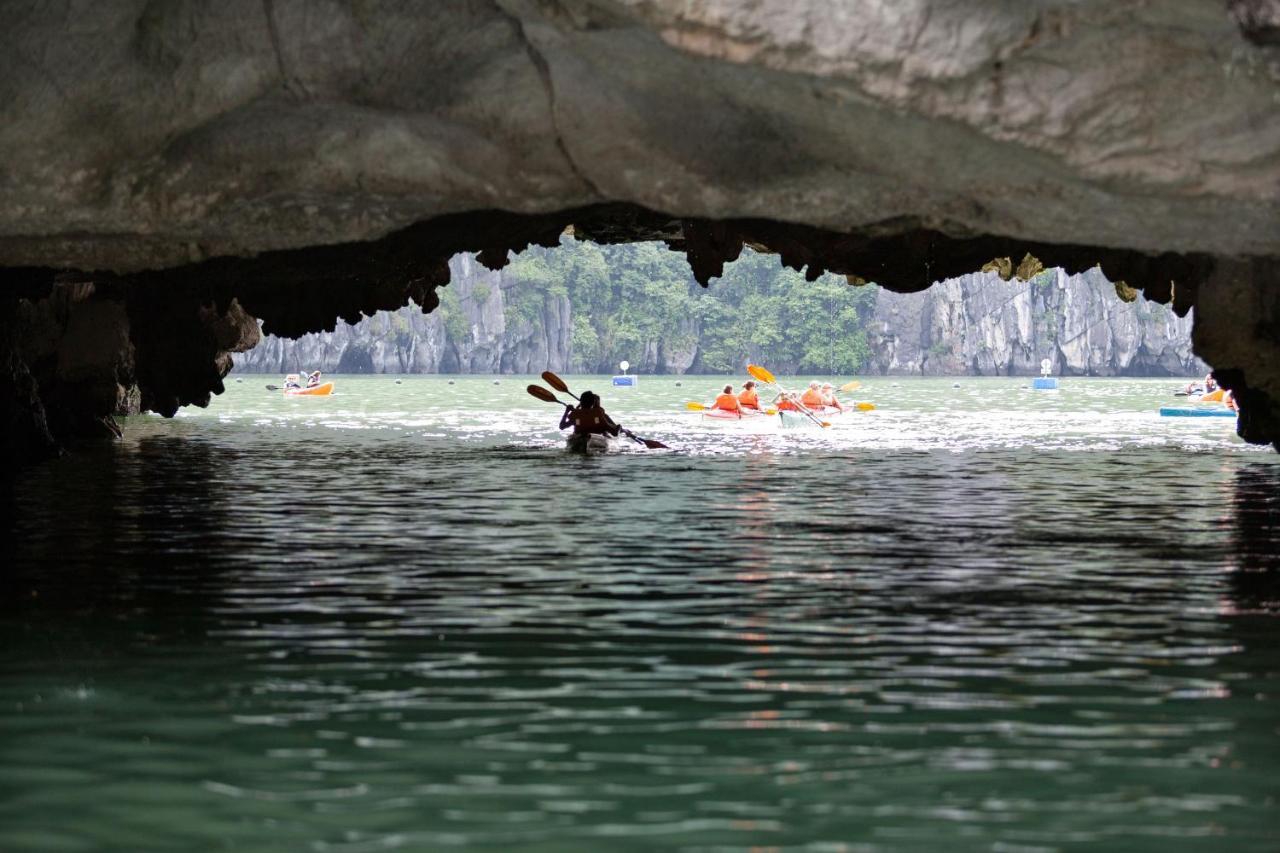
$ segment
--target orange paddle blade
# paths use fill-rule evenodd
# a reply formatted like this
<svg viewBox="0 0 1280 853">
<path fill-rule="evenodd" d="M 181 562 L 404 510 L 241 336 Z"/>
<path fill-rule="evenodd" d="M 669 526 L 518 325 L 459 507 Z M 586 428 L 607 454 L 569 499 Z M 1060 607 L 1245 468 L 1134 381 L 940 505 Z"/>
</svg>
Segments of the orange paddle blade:
<svg viewBox="0 0 1280 853">
<path fill-rule="evenodd" d="M 856 408 L 861 411 L 871 411 L 876 409 L 875 405 L 868 402 L 861 402 L 856 405 Z"/>
<path fill-rule="evenodd" d="M 749 364 L 746 371 L 757 380 L 770 384 L 776 384 L 776 379 L 772 373 L 763 367 Z"/>
<path fill-rule="evenodd" d="M 557 375 L 550 371 L 544 371 L 541 375 L 542 379 L 549 385 L 559 391 L 566 393 L 570 393 L 567 384 Z"/>
<path fill-rule="evenodd" d="M 558 403 L 560 402 L 552 392 L 540 386 L 529 384 L 526 389 L 529 394 L 534 397 L 547 402 L 553 402 Z"/>
</svg>

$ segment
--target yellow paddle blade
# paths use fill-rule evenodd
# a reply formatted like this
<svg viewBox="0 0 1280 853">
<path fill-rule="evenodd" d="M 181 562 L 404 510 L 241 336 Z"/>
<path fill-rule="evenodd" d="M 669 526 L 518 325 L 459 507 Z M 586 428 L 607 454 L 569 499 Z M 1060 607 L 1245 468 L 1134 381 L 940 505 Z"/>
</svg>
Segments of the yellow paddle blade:
<svg viewBox="0 0 1280 853">
<path fill-rule="evenodd" d="M 831 427 L 831 423 L 823 421 L 824 422 L 820 422 L 820 426 L 823 428 L 827 428 Z"/>
<path fill-rule="evenodd" d="M 567 384 L 559 377 L 551 371 L 545 371 L 540 375 L 546 383 L 561 392 L 569 393 Z"/>
<path fill-rule="evenodd" d="M 776 384 L 776 378 L 772 373 L 763 367 L 749 364 L 746 371 L 757 380 L 770 384 Z"/>
<path fill-rule="evenodd" d="M 764 414 L 772 416 L 777 414 L 778 410 L 775 408 L 769 408 L 764 410 Z"/>
<path fill-rule="evenodd" d="M 861 402 L 856 405 L 856 408 L 861 411 L 872 411 L 876 409 L 875 405 L 868 402 Z"/>
<path fill-rule="evenodd" d="M 841 386 L 839 390 L 842 392 L 848 392 L 856 390 L 861 387 L 861 382 L 857 380 L 853 380 Z"/>
<path fill-rule="evenodd" d="M 685 405 L 688 410 L 693 411 L 705 411 L 707 407 L 699 402 L 689 401 Z"/>
</svg>

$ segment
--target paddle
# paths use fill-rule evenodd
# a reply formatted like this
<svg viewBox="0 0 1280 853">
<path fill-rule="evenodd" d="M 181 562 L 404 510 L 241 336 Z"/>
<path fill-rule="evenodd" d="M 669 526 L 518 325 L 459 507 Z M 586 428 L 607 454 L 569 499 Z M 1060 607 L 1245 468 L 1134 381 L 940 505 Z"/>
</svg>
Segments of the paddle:
<svg viewBox="0 0 1280 853">
<path fill-rule="evenodd" d="M 785 391 L 777 383 L 774 375 L 764 367 L 757 365 L 747 364 L 747 372 L 760 381 L 774 386 L 780 391 Z M 797 409 L 823 428 L 829 428 L 831 424 L 816 417 L 814 413 L 797 401 L 793 402 Z"/>
<path fill-rule="evenodd" d="M 839 390 L 843 393 L 853 391 L 859 389 L 863 383 L 857 380 L 853 380 L 841 386 Z"/>
<path fill-rule="evenodd" d="M 556 389 L 571 396 L 575 399 L 579 399 L 577 395 L 572 393 L 565 382 L 557 375 L 550 371 L 544 371 L 541 375 L 544 381 Z M 659 441 L 643 438 L 618 425 L 620 430 L 630 438 L 650 449 L 670 449 L 667 445 Z M 531 390 L 539 386 L 529 385 L 530 393 L 539 396 Z M 553 400 L 555 395 L 551 395 Z"/>
<path fill-rule="evenodd" d="M 269 391 L 277 391 L 281 390 L 280 387 L 272 384 L 268 384 L 264 387 Z"/>
<path fill-rule="evenodd" d="M 560 400 L 550 391 L 540 386 L 529 384 L 526 390 L 532 396 L 546 402 L 553 402 L 568 408 L 572 408 L 572 406 Z"/>
</svg>

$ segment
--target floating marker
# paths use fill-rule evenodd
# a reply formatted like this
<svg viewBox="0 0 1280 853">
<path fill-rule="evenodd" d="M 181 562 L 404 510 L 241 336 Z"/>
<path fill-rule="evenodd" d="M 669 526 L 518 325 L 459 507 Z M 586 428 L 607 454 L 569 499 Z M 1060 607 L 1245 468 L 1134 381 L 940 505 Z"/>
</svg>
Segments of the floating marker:
<svg viewBox="0 0 1280 853">
<path fill-rule="evenodd" d="M 612 377 L 612 385 L 620 387 L 635 387 L 637 383 L 637 377 L 626 374 L 630 366 L 629 362 L 624 360 L 619 365 L 623 375 L 617 375 Z"/>
</svg>

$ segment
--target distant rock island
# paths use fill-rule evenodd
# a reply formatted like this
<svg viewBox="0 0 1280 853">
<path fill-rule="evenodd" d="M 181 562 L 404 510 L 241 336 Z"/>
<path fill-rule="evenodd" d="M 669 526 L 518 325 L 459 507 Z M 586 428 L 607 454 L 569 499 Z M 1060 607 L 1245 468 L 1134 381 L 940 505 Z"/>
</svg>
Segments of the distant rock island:
<svg viewBox="0 0 1280 853">
<path fill-rule="evenodd" d="M 706 290 L 695 284 L 682 257 L 655 244 L 603 246 L 567 239 L 559 250 L 530 249 L 495 273 L 464 254 L 451 260 L 451 281 L 436 312 L 425 315 L 413 305 L 293 340 L 268 335 L 251 351 L 235 356 L 237 372 L 284 373 L 313 369 L 339 373 L 536 373 L 546 369 L 574 373 L 609 373 L 625 358 L 642 374 L 734 373 L 750 359 L 784 372 L 905 375 L 1031 375 L 1047 357 L 1061 375 L 1184 376 L 1208 370 L 1191 352 L 1191 317 L 1178 318 L 1168 307 L 1140 299 L 1126 304 L 1097 268 L 1071 277 L 1059 269 L 1046 270 L 1027 282 L 983 272 L 948 280 L 917 294 L 897 294 L 874 285 L 852 286 L 843 277 L 827 275 L 815 282 L 781 266 L 775 257 L 748 252 Z"/>
</svg>

